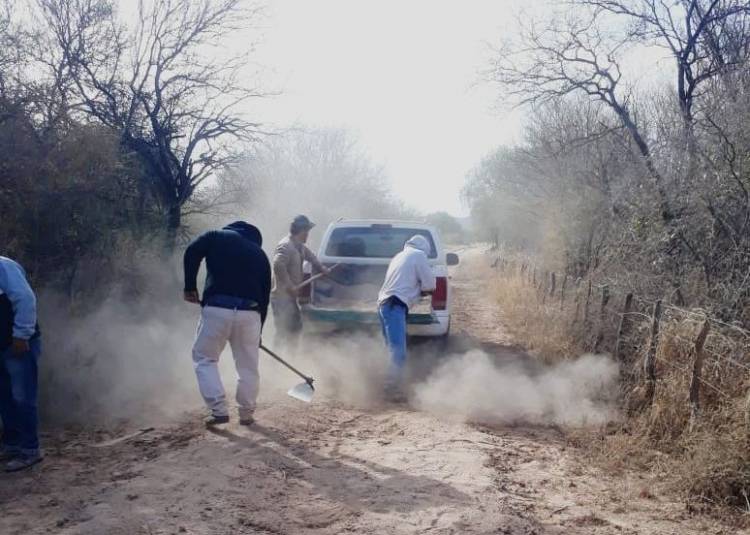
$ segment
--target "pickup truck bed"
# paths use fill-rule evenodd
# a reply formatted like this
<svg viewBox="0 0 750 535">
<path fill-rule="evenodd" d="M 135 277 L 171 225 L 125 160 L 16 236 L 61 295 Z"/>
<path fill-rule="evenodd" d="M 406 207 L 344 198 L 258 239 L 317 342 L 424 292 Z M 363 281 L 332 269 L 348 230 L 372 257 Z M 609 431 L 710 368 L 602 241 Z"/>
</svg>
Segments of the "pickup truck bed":
<svg viewBox="0 0 750 535">
<path fill-rule="evenodd" d="M 419 303 L 411 307 L 407 320 L 409 336 L 446 336 L 450 329 L 450 292 L 448 282 L 447 257 L 436 230 L 425 224 L 414 222 L 366 220 L 341 220 L 331 224 L 323 237 L 318 257 L 323 264 L 330 268 L 336 267 L 329 276 L 315 280 L 310 286 L 309 294 L 302 303 L 305 330 L 311 333 L 320 333 L 359 328 L 370 330 L 380 330 L 380 321 L 378 315 L 377 299 L 392 257 L 403 249 L 405 241 L 417 234 L 422 235 L 430 242 L 432 250 L 428 256 L 430 263 L 442 289 L 436 304 L 435 296 L 425 298 Z M 310 268 L 310 276 L 315 275 Z"/>
</svg>

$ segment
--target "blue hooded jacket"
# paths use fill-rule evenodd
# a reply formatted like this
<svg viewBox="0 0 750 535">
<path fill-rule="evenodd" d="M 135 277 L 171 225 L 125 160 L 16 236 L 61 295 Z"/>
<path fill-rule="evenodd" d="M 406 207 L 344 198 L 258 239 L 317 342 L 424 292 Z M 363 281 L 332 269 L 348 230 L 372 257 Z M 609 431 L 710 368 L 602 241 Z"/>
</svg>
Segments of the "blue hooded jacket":
<svg viewBox="0 0 750 535">
<path fill-rule="evenodd" d="M 271 270 L 270 263 L 262 248 L 262 236 L 258 228 L 243 221 L 237 221 L 221 229 L 207 232 L 197 238 L 187 247 L 184 256 L 185 291 L 197 291 L 197 276 L 201 262 L 205 259 L 207 271 L 206 282 L 202 298 L 204 302 L 211 295 L 225 295 L 254 301 L 258 303 L 262 321 L 265 322 L 269 305 L 271 286 Z"/>
<path fill-rule="evenodd" d="M 36 297 L 27 280 L 25 271 L 19 264 L 8 258 L 0 256 L 0 351 L 7 349 L 12 343 L 13 338 L 29 340 L 39 335 L 37 320 L 37 308 Z"/>
</svg>

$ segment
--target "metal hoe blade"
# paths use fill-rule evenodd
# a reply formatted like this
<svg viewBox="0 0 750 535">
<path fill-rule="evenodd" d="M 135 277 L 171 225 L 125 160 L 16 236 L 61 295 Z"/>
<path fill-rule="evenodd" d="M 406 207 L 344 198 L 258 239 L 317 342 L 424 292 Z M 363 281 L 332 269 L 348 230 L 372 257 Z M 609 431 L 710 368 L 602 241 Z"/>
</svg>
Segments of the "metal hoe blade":
<svg viewBox="0 0 750 535">
<path fill-rule="evenodd" d="M 305 380 L 305 382 L 298 385 L 288 391 L 288 395 L 304 402 L 309 403 L 311 402 L 314 394 L 313 378 L 307 376 L 298 370 L 268 348 L 261 344 L 260 348 L 280 363 Z"/>
<path fill-rule="evenodd" d="M 288 391 L 288 395 L 294 398 L 302 401 L 308 403 L 312 401 L 314 393 L 314 390 L 310 384 L 306 382 L 304 382 L 297 385 Z"/>
</svg>

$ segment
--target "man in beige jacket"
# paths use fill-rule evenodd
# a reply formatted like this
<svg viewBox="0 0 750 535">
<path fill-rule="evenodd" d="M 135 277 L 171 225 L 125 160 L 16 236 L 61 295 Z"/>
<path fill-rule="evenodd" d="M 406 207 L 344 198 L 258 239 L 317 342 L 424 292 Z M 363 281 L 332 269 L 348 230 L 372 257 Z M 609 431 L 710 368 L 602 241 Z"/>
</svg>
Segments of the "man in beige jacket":
<svg viewBox="0 0 750 535">
<path fill-rule="evenodd" d="M 298 215 L 291 223 L 289 235 L 281 240 L 275 250 L 272 263 L 273 267 L 273 287 L 271 295 L 272 307 L 276 331 L 276 345 L 284 345 L 291 350 L 296 350 L 296 345 L 302 329 L 302 319 L 298 301 L 299 293 L 298 286 L 304 281 L 303 262 L 307 261 L 311 263 L 317 271 L 327 274 L 331 271 L 322 264 L 315 254 L 306 246 L 310 231 L 315 225 L 305 215 Z"/>
</svg>

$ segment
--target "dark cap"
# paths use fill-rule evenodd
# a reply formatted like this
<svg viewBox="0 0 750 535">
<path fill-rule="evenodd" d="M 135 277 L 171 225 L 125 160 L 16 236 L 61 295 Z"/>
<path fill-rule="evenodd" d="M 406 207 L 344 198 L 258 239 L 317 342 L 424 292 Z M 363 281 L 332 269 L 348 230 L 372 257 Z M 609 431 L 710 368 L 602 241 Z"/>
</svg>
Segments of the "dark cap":
<svg viewBox="0 0 750 535">
<path fill-rule="evenodd" d="M 309 220 L 308 216 L 302 215 L 298 215 L 293 219 L 291 226 L 291 230 L 293 234 L 304 230 L 308 230 L 314 228 L 315 224 Z"/>
</svg>

